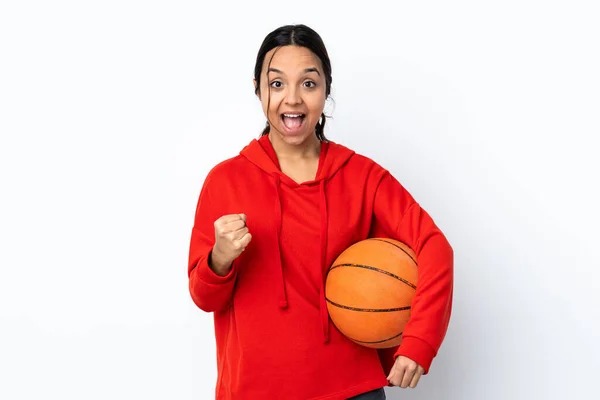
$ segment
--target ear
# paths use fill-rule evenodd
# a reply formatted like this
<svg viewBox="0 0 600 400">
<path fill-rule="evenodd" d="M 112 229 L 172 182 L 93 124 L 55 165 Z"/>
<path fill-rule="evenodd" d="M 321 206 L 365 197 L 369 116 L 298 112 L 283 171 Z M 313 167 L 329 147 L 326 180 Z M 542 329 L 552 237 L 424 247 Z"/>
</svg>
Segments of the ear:
<svg viewBox="0 0 600 400">
<path fill-rule="evenodd" d="M 256 79 L 253 79 L 253 83 L 255 88 L 255 92 L 256 96 L 260 99 L 260 91 L 258 87 Z"/>
</svg>

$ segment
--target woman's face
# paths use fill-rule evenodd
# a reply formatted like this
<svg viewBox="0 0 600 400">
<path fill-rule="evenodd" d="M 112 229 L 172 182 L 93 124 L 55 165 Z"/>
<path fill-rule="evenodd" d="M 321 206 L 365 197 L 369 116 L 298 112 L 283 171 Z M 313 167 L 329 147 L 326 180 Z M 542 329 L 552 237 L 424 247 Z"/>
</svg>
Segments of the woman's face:
<svg viewBox="0 0 600 400">
<path fill-rule="evenodd" d="M 264 112 L 271 126 L 271 134 L 289 144 L 300 144 L 315 134 L 315 127 L 318 122 L 325 105 L 326 97 L 326 82 L 321 62 L 317 56 L 310 50 L 304 47 L 291 45 L 271 50 L 265 57 L 261 78 L 261 85 L 258 95 L 261 101 Z"/>
</svg>

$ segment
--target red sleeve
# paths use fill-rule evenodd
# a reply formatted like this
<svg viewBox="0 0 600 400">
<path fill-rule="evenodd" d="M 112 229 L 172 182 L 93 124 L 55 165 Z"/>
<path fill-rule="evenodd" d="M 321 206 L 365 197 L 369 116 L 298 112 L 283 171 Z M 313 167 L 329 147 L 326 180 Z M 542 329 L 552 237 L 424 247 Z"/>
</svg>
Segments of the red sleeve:
<svg viewBox="0 0 600 400">
<path fill-rule="evenodd" d="M 433 359 L 437 354 L 447 330 L 451 313 L 453 290 L 453 250 L 446 238 L 426 211 L 416 202 L 408 191 L 390 174 L 386 173 L 380 182 L 375 196 L 372 234 L 396 239 L 406 244 L 415 251 L 418 265 L 418 278 L 417 287 L 411 307 L 411 317 L 403 332 L 403 339 L 399 347 L 379 351 L 382 364 L 388 374 L 395 358 L 400 355 L 408 357 L 423 367 L 428 372 Z"/>
<path fill-rule="evenodd" d="M 214 221 L 220 217 L 214 207 L 214 203 L 211 198 L 208 186 L 209 178 L 207 178 L 200 193 L 190 240 L 188 268 L 189 288 L 192 299 L 199 308 L 207 312 L 220 311 L 227 306 L 231 298 L 236 276 L 235 261 L 228 275 L 222 277 L 213 272 L 208 263 L 211 252 L 215 242 L 214 233 Z"/>
</svg>

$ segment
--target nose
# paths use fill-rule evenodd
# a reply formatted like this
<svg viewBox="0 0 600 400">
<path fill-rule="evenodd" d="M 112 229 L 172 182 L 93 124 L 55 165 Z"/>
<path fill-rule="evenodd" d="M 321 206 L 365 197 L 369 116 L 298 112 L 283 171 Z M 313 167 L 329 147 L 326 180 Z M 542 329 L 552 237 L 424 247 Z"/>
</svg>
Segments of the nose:
<svg viewBox="0 0 600 400">
<path fill-rule="evenodd" d="M 298 89 L 294 87 L 290 87 L 287 92 L 286 95 L 285 102 L 290 105 L 295 105 L 300 104 L 302 103 L 302 99 L 300 93 Z"/>
</svg>

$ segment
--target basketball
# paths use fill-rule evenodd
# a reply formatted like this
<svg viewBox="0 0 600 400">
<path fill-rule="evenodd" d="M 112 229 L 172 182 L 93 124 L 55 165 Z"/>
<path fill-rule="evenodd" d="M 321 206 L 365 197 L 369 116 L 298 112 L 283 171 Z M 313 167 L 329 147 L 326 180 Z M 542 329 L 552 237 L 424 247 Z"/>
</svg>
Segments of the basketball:
<svg viewBox="0 0 600 400">
<path fill-rule="evenodd" d="M 417 286 L 417 263 L 414 251 L 404 243 L 388 238 L 370 238 L 355 243 L 340 254 L 329 269 L 326 279 L 325 292 L 328 311 L 331 319 L 338 330 L 349 339 L 360 345 L 372 348 L 389 348 L 400 344 L 404 327 L 410 317 L 411 303 Z"/>
</svg>

